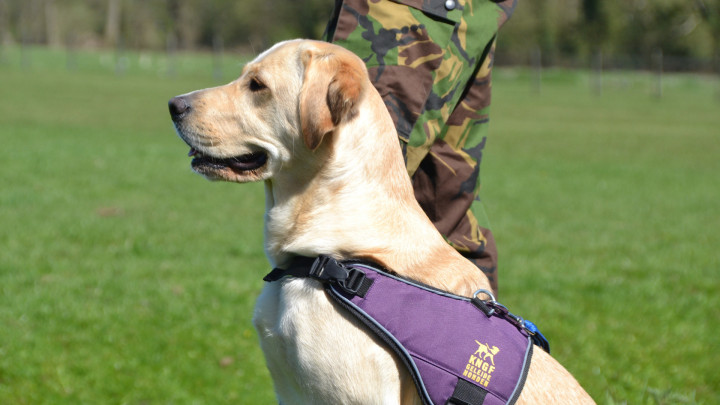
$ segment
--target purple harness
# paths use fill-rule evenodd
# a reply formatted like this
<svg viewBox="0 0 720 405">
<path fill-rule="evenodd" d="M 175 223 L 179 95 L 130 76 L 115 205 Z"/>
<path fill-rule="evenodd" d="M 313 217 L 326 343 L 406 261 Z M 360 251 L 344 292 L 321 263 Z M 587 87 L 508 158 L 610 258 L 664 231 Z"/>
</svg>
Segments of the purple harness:
<svg viewBox="0 0 720 405">
<path fill-rule="evenodd" d="M 426 405 L 482 405 L 513 404 L 522 391 L 532 355 L 534 342 L 549 352 L 547 341 L 533 324 L 511 314 L 488 293 L 492 300 L 484 301 L 476 297 L 470 298 L 455 295 L 394 276 L 372 264 L 352 260 L 340 262 L 327 256 L 315 258 L 297 257 L 288 269 L 275 269 L 265 277 L 264 281 L 275 281 L 285 276 L 308 277 L 322 281 L 328 295 L 362 322 L 397 354 L 411 374 L 421 398 Z"/>
</svg>

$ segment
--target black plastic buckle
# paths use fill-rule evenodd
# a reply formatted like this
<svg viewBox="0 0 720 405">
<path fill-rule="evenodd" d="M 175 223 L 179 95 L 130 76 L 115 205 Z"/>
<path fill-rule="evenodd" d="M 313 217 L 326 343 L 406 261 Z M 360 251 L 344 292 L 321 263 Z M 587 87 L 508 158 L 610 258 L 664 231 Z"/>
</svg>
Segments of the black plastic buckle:
<svg viewBox="0 0 720 405">
<path fill-rule="evenodd" d="M 349 294 L 356 295 L 362 286 L 365 279 L 365 273 L 361 271 L 354 268 L 349 268 L 348 271 L 347 278 L 343 280 L 338 280 L 338 284 L 345 292 Z"/>
<path fill-rule="evenodd" d="M 320 255 L 313 263 L 309 273 L 309 277 L 322 281 L 326 281 L 333 282 L 346 279 L 348 276 L 348 270 L 339 262 L 331 257 L 324 255 Z"/>
<path fill-rule="evenodd" d="M 363 288 L 368 286 L 365 283 L 366 278 L 365 273 L 357 269 L 345 266 L 333 258 L 325 255 L 320 255 L 312 265 L 309 274 L 310 277 L 323 282 L 327 282 L 337 286 L 345 292 L 352 295 L 357 295 Z M 362 296 L 365 292 L 358 294 Z"/>
</svg>

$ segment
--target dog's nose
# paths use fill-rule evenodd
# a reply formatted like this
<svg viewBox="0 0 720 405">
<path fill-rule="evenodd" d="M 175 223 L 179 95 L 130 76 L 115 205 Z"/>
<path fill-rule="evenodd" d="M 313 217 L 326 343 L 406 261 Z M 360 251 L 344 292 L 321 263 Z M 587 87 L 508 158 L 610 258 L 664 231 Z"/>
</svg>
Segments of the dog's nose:
<svg viewBox="0 0 720 405">
<path fill-rule="evenodd" d="M 168 103 L 170 113 L 173 120 L 179 120 L 183 118 L 187 113 L 190 109 L 190 105 L 186 99 L 181 96 L 171 98 Z"/>
</svg>

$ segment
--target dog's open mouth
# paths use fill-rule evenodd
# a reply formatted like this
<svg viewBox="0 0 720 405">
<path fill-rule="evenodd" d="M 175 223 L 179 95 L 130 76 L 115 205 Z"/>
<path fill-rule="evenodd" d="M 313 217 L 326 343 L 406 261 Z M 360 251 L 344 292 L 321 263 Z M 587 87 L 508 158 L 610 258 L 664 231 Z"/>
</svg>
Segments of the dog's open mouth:
<svg viewBox="0 0 720 405">
<path fill-rule="evenodd" d="M 229 158 L 217 158 L 205 155 L 192 147 L 187 155 L 194 158 L 191 163 L 192 168 L 200 173 L 204 173 L 226 169 L 230 169 L 237 174 L 243 174 L 261 168 L 267 161 L 268 155 L 263 152 L 255 152 Z"/>
</svg>

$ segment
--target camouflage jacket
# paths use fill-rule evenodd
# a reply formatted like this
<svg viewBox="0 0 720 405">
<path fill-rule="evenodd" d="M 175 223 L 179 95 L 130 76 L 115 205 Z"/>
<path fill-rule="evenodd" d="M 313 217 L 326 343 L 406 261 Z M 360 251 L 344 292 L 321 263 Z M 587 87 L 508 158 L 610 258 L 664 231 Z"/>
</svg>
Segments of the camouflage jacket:
<svg viewBox="0 0 720 405">
<path fill-rule="evenodd" d="M 371 79 L 383 98 L 396 125 L 409 173 L 412 177 L 416 197 L 427 214 L 449 243 L 478 266 L 490 279 L 493 288 L 497 293 L 497 251 L 479 195 L 480 185 L 480 164 L 488 130 L 492 64 L 496 35 L 499 28 L 511 15 L 517 0 L 494 1 L 486 0 L 336 0 L 334 13 L 326 31 L 325 39 L 351 50 L 365 61 Z"/>
</svg>

